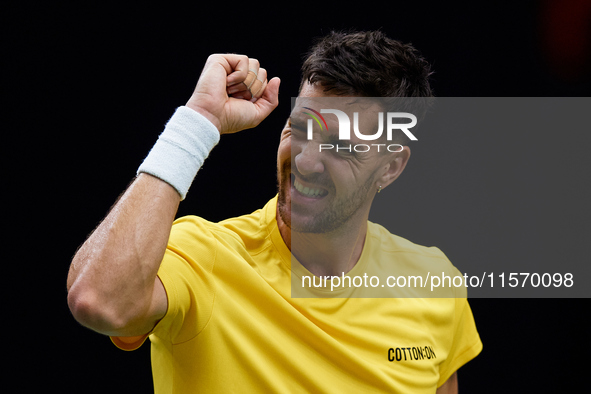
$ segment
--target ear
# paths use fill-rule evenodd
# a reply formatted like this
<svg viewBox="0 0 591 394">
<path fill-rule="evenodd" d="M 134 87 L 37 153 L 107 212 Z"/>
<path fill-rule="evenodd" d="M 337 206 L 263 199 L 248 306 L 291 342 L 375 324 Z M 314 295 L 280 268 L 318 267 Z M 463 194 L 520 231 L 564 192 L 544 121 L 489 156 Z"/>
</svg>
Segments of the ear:
<svg viewBox="0 0 591 394">
<path fill-rule="evenodd" d="M 403 146 L 401 151 L 388 154 L 387 159 L 385 159 L 385 163 L 381 166 L 381 173 L 377 181 L 376 188 L 384 189 L 399 177 L 405 168 L 407 163 L 410 158 L 411 152 L 409 146 Z"/>
</svg>

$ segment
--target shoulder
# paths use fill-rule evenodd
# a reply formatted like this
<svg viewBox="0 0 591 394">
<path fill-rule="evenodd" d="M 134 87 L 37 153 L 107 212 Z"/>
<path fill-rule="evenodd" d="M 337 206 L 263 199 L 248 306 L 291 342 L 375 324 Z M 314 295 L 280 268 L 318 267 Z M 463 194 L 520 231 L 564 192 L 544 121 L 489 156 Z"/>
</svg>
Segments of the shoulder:
<svg viewBox="0 0 591 394">
<path fill-rule="evenodd" d="M 466 289 L 463 285 L 463 278 L 460 272 L 440 249 L 436 247 L 419 245 L 404 238 L 393 234 L 380 225 L 369 222 L 368 227 L 369 246 L 368 256 L 374 269 L 384 275 L 393 276 L 404 279 L 407 286 L 403 289 L 396 287 L 395 291 L 409 293 L 407 296 L 418 297 L 442 297 L 446 298 L 465 297 Z M 412 286 L 407 285 L 412 282 Z"/>
<path fill-rule="evenodd" d="M 402 237 L 391 233 L 387 229 L 380 225 L 372 222 L 368 222 L 368 236 L 370 236 L 380 250 L 385 253 L 393 253 L 414 255 L 437 260 L 441 260 L 441 262 L 449 262 L 449 261 L 445 254 L 438 248 L 434 246 L 426 246 L 420 245 Z"/>
<path fill-rule="evenodd" d="M 176 220 L 173 224 L 169 241 L 169 246 L 195 245 L 196 243 L 221 242 L 224 244 L 235 244 L 244 245 L 253 243 L 260 239 L 264 239 L 266 226 L 261 210 L 257 210 L 252 213 L 228 219 L 218 222 L 213 222 L 198 216 L 191 215 L 182 217 Z"/>
</svg>

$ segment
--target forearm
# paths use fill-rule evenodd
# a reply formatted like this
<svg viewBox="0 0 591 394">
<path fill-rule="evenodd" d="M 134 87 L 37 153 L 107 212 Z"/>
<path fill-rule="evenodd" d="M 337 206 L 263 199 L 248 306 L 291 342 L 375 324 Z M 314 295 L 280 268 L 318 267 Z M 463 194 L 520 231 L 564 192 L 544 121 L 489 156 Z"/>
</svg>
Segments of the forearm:
<svg viewBox="0 0 591 394">
<path fill-rule="evenodd" d="M 154 286 L 158 269 L 164 255 L 172 224 L 181 198 L 176 190 L 166 183 L 148 174 L 140 174 L 118 201 L 104 220 L 80 248 L 73 259 L 68 276 L 68 303 L 75 317 L 84 325 L 109 335 L 120 334 L 123 330 L 150 324 L 150 315 L 154 313 Z"/>
<path fill-rule="evenodd" d="M 165 314 L 167 307 L 167 297 L 162 284 L 156 276 L 165 252 L 171 228 L 180 200 L 184 199 L 194 178 L 210 151 L 221 138 L 218 129 L 199 113 L 186 107 L 178 107 L 148 155 L 138 170 L 140 174 L 124 194 L 101 224 L 77 252 L 72 263 L 68 280 L 68 303 L 75 318 L 82 324 L 104 334 L 122 336 L 143 334 L 151 330 L 157 321 Z"/>
<path fill-rule="evenodd" d="M 194 92 L 186 106 L 178 108 L 154 146 L 138 170 L 140 174 L 116 204 L 108 215 L 77 252 L 71 264 L 67 282 L 69 307 L 77 320 L 84 325 L 104 334 L 122 336 L 142 335 L 150 331 L 167 310 L 167 298 L 163 285 L 156 276 L 165 252 L 172 225 L 180 200 L 184 199 L 195 176 L 211 150 L 219 141 L 221 134 L 234 132 L 256 126 L 278 105 L 279 78 L 275 78 L 267 84 L 265 70 L 259 67 L 258 62 L 241 55 L 210 55 Z M 242 97 L 252 85 L 243 83 L 249 74 L 259 74 L 256 92 L 248 91 L 250 99 L 229 97 L 228 89 Z"/>
</svg>

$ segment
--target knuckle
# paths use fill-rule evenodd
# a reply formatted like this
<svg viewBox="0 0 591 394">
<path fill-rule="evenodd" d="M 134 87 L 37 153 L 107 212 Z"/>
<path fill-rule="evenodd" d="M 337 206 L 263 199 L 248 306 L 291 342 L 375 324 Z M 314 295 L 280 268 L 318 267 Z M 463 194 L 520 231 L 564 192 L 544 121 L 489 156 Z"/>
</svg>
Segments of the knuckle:
<svg viewBox="0 0 591 394">
<path fill-rule="evenodd" d="M 210 65 L 213 63 L 218 63 L 222 61 L 223 59 L 223 55 L 221 54 L 212 54 L 210 55 L 209 55 L 206 61 L 206 65 Z"/>
</svg>

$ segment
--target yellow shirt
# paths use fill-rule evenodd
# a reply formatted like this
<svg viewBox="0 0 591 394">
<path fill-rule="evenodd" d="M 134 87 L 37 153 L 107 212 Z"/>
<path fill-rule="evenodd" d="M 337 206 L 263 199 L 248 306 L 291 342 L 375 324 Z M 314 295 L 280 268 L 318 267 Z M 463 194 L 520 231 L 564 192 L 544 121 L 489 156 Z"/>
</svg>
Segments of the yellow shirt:
<svg viewBox="0 0 591 394">
<path fill-rule="evenodd" d="M 216 223 L 192 216 L 180 218 L 174 223 L 168 247 L 158 274 L 167 292 L 168 311 L 149 336 L 152 346 L 152 367 L 156 393 L 329 393 L 364 392 L 433 393 L 461 366 L 479 353 L 483 348 L 466 298 L 291 298 L 291 254 L 280 235 L 276 221 L 276 197 L 262 209 L 251 214 Z M 391 253 L 393 245 L 400 244 L 398 255 L 400 259 L 432 259 L 436 265 L 447 259 L 438 249 L 419 246 L 385 232 L 381 227 L 370 223 L 360 267 L 380 253 L 382 244 L 387 245 L 386 253 Z M 112 337 L 113 342 L 123 350 L 137 349 L 145 338 L 131 343 L 125 338 Z M 300 264 L 293 275 L 310 274 Z"/>
</svg>

